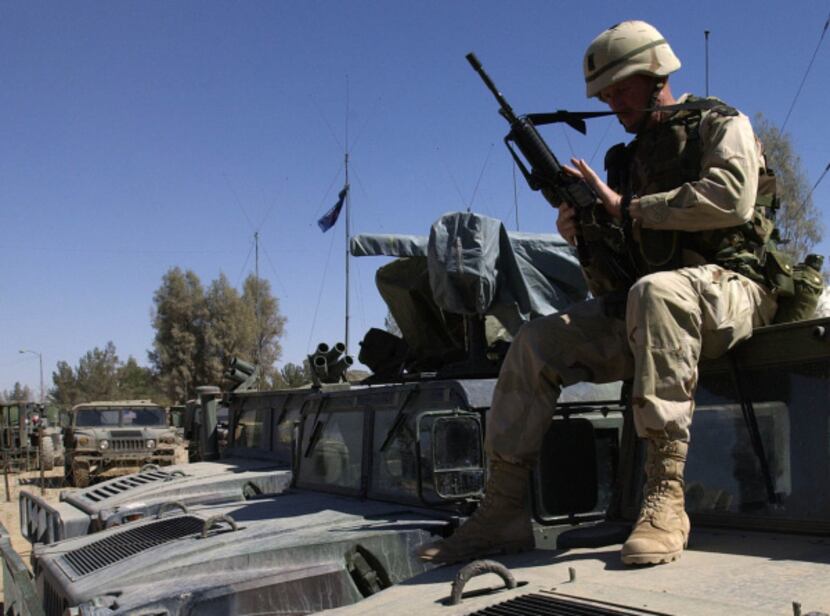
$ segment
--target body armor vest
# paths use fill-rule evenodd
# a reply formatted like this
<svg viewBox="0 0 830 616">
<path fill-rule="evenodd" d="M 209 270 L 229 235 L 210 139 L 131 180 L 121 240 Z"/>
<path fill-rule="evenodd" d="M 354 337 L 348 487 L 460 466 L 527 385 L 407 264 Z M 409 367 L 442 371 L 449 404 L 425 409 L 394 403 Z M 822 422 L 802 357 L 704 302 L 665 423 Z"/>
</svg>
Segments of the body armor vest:
<svg viewBox="0 0 830 616">
<path fill-rule="evenodd" d="M 768 283 L 765 268 L 766 251 L 774 230 L 772 218 L 776 206 L 774 176 L 762 169 L 754 216 L 750 222 L 734 227 L 694 232 L 655 230 L 628 225 L 626 232 L 629 240 L 626 244 L 627 259 L 638 277 L 654 272 L 711 263 L 736 271 L 759 283 Z M 737 111 L 715 99 L 689 98 L 684 102 L 701 107 L 677 111 L 669 118 L 639 135 L 628 145 L 620 144 L 610 149 L 606 157 L 609 185 L 625 196 L 645 195 L 672 190 L 688 182 L 699 180 L 701 172 L 702 146 L 699 131 L 703 110 L 726 115 L 736 115 Z"/>
</svg>

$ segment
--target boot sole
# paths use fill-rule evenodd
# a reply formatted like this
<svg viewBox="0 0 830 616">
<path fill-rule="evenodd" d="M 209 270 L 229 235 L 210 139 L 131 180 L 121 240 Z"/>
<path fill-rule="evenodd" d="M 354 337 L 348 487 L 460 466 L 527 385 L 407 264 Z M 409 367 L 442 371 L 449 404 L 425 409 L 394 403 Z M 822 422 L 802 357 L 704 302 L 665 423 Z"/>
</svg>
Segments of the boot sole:
<svg viewBox="0 0 830 616">
<path fill-rule="evenodd" d="M 419 555 L 417 556 L 421 561 L 436 564 L 446 565 L 470 561 L 489 556 L 498 555 L 519 553 L 532 550 L 536 546 L 533 544 L 508 544 L 510 545 L 495 546 L 491 549 L 448 556 L 443 556 L 439 553 L 432 557 Z"/>
<path fill-rule="evenodd" d="M 680 558 L 682 551 L 679 551 L 668 554 L 664 553 L 651 553 L 631 555 L 621 556 L 622 562 L 626 565 L 652 565 L 668 563 L 672 562 Z"/>
</svg>

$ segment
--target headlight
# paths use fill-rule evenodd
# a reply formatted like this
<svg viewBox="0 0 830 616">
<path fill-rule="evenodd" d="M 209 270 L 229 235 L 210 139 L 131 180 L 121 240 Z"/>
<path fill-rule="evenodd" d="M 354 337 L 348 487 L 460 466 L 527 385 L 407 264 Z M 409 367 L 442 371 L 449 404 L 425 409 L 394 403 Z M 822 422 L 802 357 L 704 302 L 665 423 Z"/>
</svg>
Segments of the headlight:
<svg viewBox="0 0 830 616">
<path fill-rule="evenodd" d="M 146 445 L 148 449 L 154 449 L 156 445 L 155 440 L 151 439 L 150 439 L 146 441 Z"/>
<path fill-rule="evenodd" d="M 90 441 L 91 440 L 87 437 L 83 436 L 79 436 L 78 438 L 77 436 L 76 444 L 79 446 L 88 446 Z"/>
<path fill-rule="evenodd" d="M 105 439 L 100 441 L 98 445 L 99 449 L 104 450 L 108 449 L 109 448 L 109 444 L 108 440 Z"/>
</svg>

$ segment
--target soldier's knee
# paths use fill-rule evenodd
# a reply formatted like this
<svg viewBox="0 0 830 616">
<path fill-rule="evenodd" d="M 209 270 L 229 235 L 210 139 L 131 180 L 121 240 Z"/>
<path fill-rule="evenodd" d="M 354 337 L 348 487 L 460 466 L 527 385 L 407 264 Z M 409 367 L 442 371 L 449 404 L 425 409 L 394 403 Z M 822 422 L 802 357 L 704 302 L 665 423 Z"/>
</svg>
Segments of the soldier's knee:
<svg viewBox="0 0 830 616">
<path fill-rule="evenodd" d="M 521 326 L 511 342 L 506 361 L 508 363 L 545 360 L 541 363 L 553 361 L 556 350 L 560 347 L 555 343 L 560 337 L 557 332 L 562 326 L 562 318 L 557 315 L 551 315 L 535 319 L 525 323 Z"/>
<path fill-rule="evenodd" d="M 628 294 L 627 311 L 630 318 L 632 311 L 639 313 L 656 304 L 679 303 L 686 294 L 682 291 L 690 284 L 683 275 L 675 271 L 653 273 L 642 277 L 633 284 Z"/>
</svg>

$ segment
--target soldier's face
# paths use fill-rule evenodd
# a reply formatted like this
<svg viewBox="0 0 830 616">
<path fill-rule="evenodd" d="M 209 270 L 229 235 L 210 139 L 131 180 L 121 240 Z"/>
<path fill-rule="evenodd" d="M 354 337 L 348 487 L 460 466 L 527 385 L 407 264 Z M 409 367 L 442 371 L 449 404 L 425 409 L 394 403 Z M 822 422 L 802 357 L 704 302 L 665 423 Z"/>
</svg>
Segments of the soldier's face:
<svg viewBox="0 0 830 616">
<path fill-rule="evenodd" d="M 616 112 L 619 122 L 623 125 L 627 132 L 634 132 L 645 114 L 644 110 L 647 106 L 654 87 L 653 79 L 644 75 L 633 75 L 600 91 L 600 99 L 608 105 L 612 111 Z"/>
</svg>

